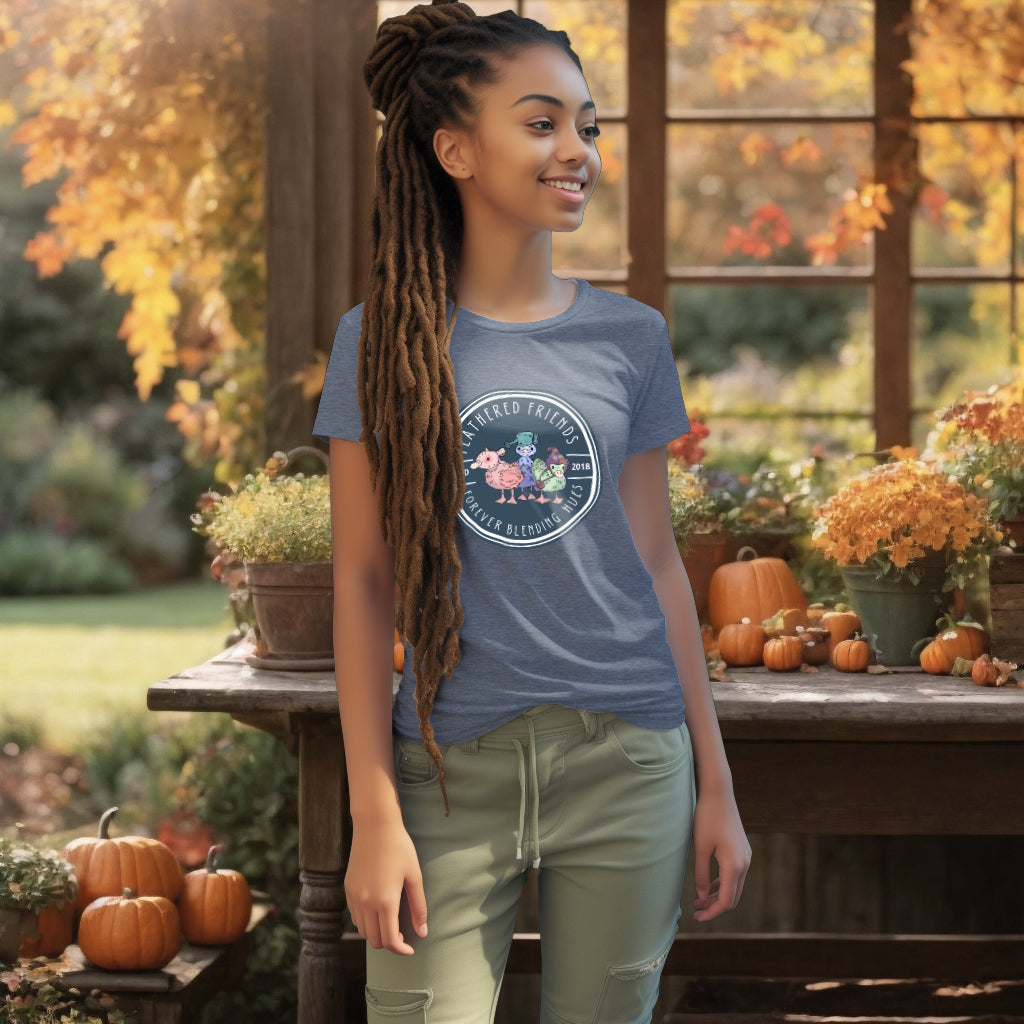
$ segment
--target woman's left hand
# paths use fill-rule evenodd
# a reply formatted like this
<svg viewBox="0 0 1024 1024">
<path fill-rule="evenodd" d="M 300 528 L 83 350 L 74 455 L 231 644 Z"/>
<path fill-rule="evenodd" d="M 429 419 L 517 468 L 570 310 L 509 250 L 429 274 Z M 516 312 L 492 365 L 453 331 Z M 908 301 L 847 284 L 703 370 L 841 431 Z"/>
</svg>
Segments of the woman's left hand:
<svg viewBox="0 0 1024 1024">
<path fill-rule="evenodd" d="M 751 859 L 751 848 L 744 831 L 732 792 L 711 792 L 699 794 L 695 810 L 693 837 L 695 859 L 695 882 L 697 897 L 694 901 L 695 912 L 692 918 L 701 922 L 708 921 L 737 906 Z M 711 857 L 718 863 L 719 875 L 711 879 Z"/>
</svg>

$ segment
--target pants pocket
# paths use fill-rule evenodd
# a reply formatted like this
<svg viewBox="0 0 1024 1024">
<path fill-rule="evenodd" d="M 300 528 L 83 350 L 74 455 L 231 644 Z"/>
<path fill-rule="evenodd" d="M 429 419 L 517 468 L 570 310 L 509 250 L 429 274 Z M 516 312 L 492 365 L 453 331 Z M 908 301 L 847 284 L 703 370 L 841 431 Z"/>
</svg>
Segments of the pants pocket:
<svg viewBox="0 0 1024 1024">
<path fill-rule="evenodd" d="M 617 719 L 607 724 L 607 731 L 614 747 L 629 768 L 641 774 L 653 774 L 668 773 L 682 763 L 689 754 L 688 733 L 685 726 L 666 730 L 653 730 L 641 727 Z"/>
<path fill-rule="evenodd" d="M 657 956 L 629 964 L 611 965 L 608 969 L 598 1006 L 591 1024 L 649 1024 L 658 997 L 661 974 L 675 936 Z"/>
<path fill-rule="evenodd" d="M 367 987 L 365 991 L 368 1024 L 426 1024 L 427 1018 L 426 1013 L 432 1001 L 432 992 L 424 990 L 391 990 Z"/>
</svg>

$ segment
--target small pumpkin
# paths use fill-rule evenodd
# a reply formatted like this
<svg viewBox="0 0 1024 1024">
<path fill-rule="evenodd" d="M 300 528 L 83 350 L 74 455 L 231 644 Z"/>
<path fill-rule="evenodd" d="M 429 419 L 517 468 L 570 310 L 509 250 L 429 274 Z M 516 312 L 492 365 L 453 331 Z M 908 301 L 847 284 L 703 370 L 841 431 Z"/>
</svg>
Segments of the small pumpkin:
<svg viewBox="0 0 1024 1024">
<path fill-rule="evenodd" d="M 759 558 L 751 547 L 741 548 L 736 560 L 717 567 L 712 574 L 708 594 L 709 619 L 712 626 L 719 631 L 727 625 L 748 618 L 753 622 L 761 623 L 781 609 L 797 608 L 805 612 L 808 604 L 807 599 L 788 564 L 780 558 Z"/>
<path fill-rule="evenodd" d="M 161 896 L 138 896 L 127 886 L 121 896 L 105 896 L 92 901 L 83 911 L 79 927 L 78 942 L 84 956 L 96 966 L 106 970 L 127 971 L 155 970 L 164 967 L 180 949 L 180 926 L 178 912 L 173 902 Z"/>
<path fill-rule="evenodd" d="M 17 958 L 32 958 L 40 956 L 60 956 L 72 942 L 74 905 L 70 898 L 65 902 L 48 905 L 42 909 L 28 922 L 23 920 L 20 941 L 17 951 Z"/>
<path fill-rule="evenodd" d="M 936 635 L 935 642 L 941 643 L 944 651 L 953 658 L 960 657 L 973 661 L 982 654 L 988 653 L 990 648 L 989 637 L 983 626 L 970 620 L 955 621 L 951 616 L 946 615 L 948 627 Z"/>
<path fill-rule="evenodd" d="M 971 671 L 971 678 L 976 685 L 985 686 L 995 686 L 998 675 L 998 669 L 988 654 L 984 652 L 974 660 Z"/>
<path fill-rule="evenodd" d="M 402 672 L 404 668 L 405 648 L 396 627 L 394 630 L 393 666 L 394 672 Z"/>
<path fill-rule="evenodd" d="M 766 640 L 763 650 L 763 661 L 766 667 L 775 671 L 791 671 L 798 668 L 803 660 L 803 641 L 797 635 L 783 635 Z"/>
<path fill-rule="evenodd" d="M 951 673 L 956 656 L 950 653 L 939 640 L 933 640 L 924 646 L 919 655 L 919 664 L 926 673 L 937 675 L 947 675 Z"/>
<path fill-rule="evenodd" d="M 139 836 L 109 837 L 109 825 L 119 808 L 113 806 L 101 816 L 96 837 L 83 837 L 70 841 L 61 855 L 73 865 L 79 886 L 76 908 L 83 911 L 92 901 L 102 896 L 117 896 L 127 887 L 141 896 L 162 896 L 172 901 L 177 899 L 183 887 L 183 871 L 175 856 L 167 846 L 155 839 Z"/>
<path fill-rule="evenodd" d="M 740 622 L 730 623 L 720 629 L 718 640 L 719 652 L 723 661 L 732 666 L 754 666 L 762 663 L 765 634 L 763 626 L 759 623 L 751 622 L 748 618 Z"/>
<path fill-rule="evenodd" d="M 221 848 L 213 845 L 208 853 L 205 867 L 186 874 L 182 893 L 178 902 L 182 931 L 188 942 L 198 945 L 223 945 L 233 942 L 244 934 L 249 922 L 252 906 L 252 894 L 248 883 L 241 873 L 234 870 L 216 868 L 216 858 Z"/>
<path fill-rule="evenodd" d="M 849 638 L 839 642 L 832 651 L 831 660 L 833 667 L 840 671 L 847 672 L 861 672 L 867 669 L 870 653 L 870 646 L 866 640 L 862 639 Z"/>
<path fill-rule="evenodd" d="M 828 654 L 830 660 L 836 646 L 841 642 L 851 638 L 862 629 L 862 623 L 858 613 L 851 611 L 833 611 L 825 612 L 821 618 L 821 627 L 829 631 Z"/>
</svg>

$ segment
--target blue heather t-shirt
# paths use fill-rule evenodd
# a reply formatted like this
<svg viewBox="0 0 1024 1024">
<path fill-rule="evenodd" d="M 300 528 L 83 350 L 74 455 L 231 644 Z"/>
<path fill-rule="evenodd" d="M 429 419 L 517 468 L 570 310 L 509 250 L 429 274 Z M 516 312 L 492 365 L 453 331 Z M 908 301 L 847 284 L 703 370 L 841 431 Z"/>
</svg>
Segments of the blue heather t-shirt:
<svg viewBox="0 0 1024 1024">
<path fill-rule="evenodd" d="M 460 632 L 461 659 L 450 678 L 442 677 L 431 719 L 438 743 L 459 742 L 480 736 L 536 705 L 552 704 L 613 713 L 635 725 L 655 729 L 676 728 L 685 718 L 682 692 L 652 580 L 635 547 L 616 485 L 625 456 L 665 444 L 690 429 L 665 322 L 659 312 L 633 299 L 577 281 L 577 297 L 567 310 L 546 320 L 524 323 L 501 323 L 461 308 L 449 343 L 461 416 L 465 495 L 457 526 L 457 549 L 463 566 L 459 592 L 465 620 Z M 361 305 L 342 317 L 336 334 L 313 434 L 358 441 L 362 430 L 356 388 Z M 395 705 L 394 726 L 400 737 L 419 738 L 410 647 Z"/>
</svg>

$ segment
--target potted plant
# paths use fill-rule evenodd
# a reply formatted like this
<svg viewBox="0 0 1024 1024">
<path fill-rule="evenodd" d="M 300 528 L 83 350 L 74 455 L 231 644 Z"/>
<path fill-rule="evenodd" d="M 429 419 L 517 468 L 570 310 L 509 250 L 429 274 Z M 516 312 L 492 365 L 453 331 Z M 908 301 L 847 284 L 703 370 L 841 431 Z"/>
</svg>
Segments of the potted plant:
<svg viewBox="0 0 1024 1024">
<path fill-rule="evenodd" d="M 883 463 L 849 480 L 820 507 L 811 543 L 839 566 L 851 605 L 858 613 L 881 661 L 889 665 L 916 665 L 911 649 L 918 640 L 930 632 L 943 604 L 943 594 L 964 586 L 976 572 L 985 554 L 998 542 L 999 535 L 989 520 L 987 503 L 934 465 L 912 456 Z"/>
<path fill-rule="evenodd" d="M 732 505 L 731 499 L 720 491 L 713 491 L 708 488 L 706 474 L 698 464 L 686 469 L 678 459 L 670 458 L 668 468 L 669 497 L 672 526 L 678 548 L 689 578 L 699 616 L 702 621 L 706 619 L 708 608 L 708 588 L 713 571 L 735 554 L 732 537 L 725 526 L 725 517 Z"/>
<path fill-rule="evenodd" d="M 300 448 L 288 453 L 276 452 L 261 469 L 249 475 L 228 494 L 209 492 L 200 499 L 198 512 L 191 517 L 195 531 L 211 539 L 225 562 L 234 559 L 244 564 L 245 580 L 256 618 L 257 650 L 251 661 L 261 667 L 320 669 L 332 666 L 333 591 L 329 483 L 327 475 L 290 472 L 301 456 L 313 456 L 326 466 L 326 459 L 318 449 Z"/>
<path fill-rule="evenodd" d="M 71 943 L 74 906 L 78 887 L 72 866 L 55 851 L 39 848 L 0 837 L 0 961 L 8 963 L 19 957 L 52 956 L 60 954 Z"/>
<path fill-rule="evenodd" d="M 983 392 L 966 392 L 961 400 L 938 414 L 938 424 L 930 439 L 926 454 L 940 462 L 944 470 L 960 482 L 966 490 L 988 501 L 990 519 L 998 525 L 1004 541 L 1024 552 L 1024 375 L 1001 386 L 994 386 Z"/>
</svg>

